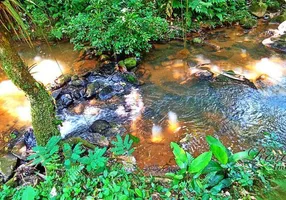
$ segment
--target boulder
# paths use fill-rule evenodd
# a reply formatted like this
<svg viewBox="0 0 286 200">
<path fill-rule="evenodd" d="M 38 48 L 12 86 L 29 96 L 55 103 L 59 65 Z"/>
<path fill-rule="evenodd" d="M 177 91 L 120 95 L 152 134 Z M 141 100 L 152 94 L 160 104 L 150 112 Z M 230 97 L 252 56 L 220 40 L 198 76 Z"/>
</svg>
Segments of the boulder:
<svg viewBox="0 0 286 200">
<path fill-rule="evenodd" d="M 100 87 L 100 84 L 98 82 L 94 82 L 89 84 L 88 83 L 86 90 L 85 97 L 87 98 L 91 98 L 97 95 L 98 91 Z"/>
<path fill-rule="evenodd" d="M 245 17 L 240 20 L 240 24 L 243 28 L 248 29 L 252 29 L 250 28 L 256 27 L 257 24 L 257 20 L 251 17 Z"/>
<path fill-rule="evenodd" d="M 113 87 L 110 85 L 109 85 L 105 87 L 99 92 L 99 96 L 100 100 L 107 100 L 111 98 L 115 95 Z"/>
<path fill-rule="evenodd" d="M 11 154 L 8 154 L 1 157 L 0 158 L 0 182 L 6 182 L 12 174 L 15 167 L 17 163 L 17 158 Z"/>
<path fill-rule="evenodd" d="M 79 136 L 81 138 L 97 146 L 102 147 L 109 147 L 110 143 L 106 137 L 98 133 L 94 133 L 88 132 L 86 133 L 84 133 Z"/>
<path fill-rule="evenodd" d="M 53 91 L 51 95 L 52 95 L 52 97 L 56 100 L 58 100 L 62 91 L 62 88 L 61 88 L 57 90 L 55 90 Z"/>
<path fill-rule="evenodd" d="M 91 124 L 90 128 L 93 133 L 98 133 L 102 135 L 104 135 L 110 128 L 111 130 L 111 126 L 110 123 L 104 120 L 98 120 L 94 121 L 92 125 Z"/>
<path fill-rule="evenodd" d="M 272 18 L 271 21 L 271 22 L 280 23 L 284 23 L 282 22 L 286 21 L 286 11 L 283 12 L 283 13 L 279 15 Z"/>
<path fill-rule="evenodd" d="M 128 58 L 124 60 L 125 67 L 129 70 L 130 70 L 136 67 L 137 63 L 136 58 L 134 57 L 130 57 L 132 58 Z"/>
<path fill-rule="evenodd" d="M 71 79 L 71 75 L 62 75 L 56 79 L 55 82 L 59 87 L 61 87 L 68 83 Z"/>
<path fill-rule="evenodd" d="M 257 17 L 261 18 L 262 17 L 264 16 L 267 10 L 267 6 L 268 8 L 267 4 L 263 3 L 264 2 L 259 2 L 253 1 L 249 9 L 250 9 L 250 12 Z"/>
<path fill-rule="evenodd" d="M 201 70 L 195 73 L 194 74 L 195 77 L 200 80 L 212 80 L 213 78 L 214 73 L 213 75 L 213 73 L 207 70 Z"/>
<path fill-rule="evenodd" d="M 69 94 L 66 94 L 62 95 L 59 101 L 60 106 L 64 107 L 65 108 L 66 108 L 72 104 L 73 103 L 73 99 L 71 95 Z"/>
</svg>

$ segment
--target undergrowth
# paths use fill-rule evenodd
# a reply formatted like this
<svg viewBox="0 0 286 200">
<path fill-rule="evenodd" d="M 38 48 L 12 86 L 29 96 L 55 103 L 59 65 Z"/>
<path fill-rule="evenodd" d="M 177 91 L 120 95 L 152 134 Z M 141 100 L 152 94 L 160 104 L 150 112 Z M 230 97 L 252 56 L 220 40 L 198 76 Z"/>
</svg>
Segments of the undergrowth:
<svg viewBox="0 0 286 200">
<path fill-rule="evenodd" d="M 276 189 L 285 185 L 285 171 L 284 160 L 285 152 L 281 149 L 282 145 L 279 143 L 275 134 L 267 134 L 262 141 L 261 139 L 259 148 L 254 148 L 234 154 L 217 139 L 211 136 L 207 136 L 206 139 L 210 149 L 195 158 L 175 143 L 171 143 L 176 163 L 180 169 L 174 173 L 167 173 L 165 177 L 158 177 L 146 176 L 138 169 L 131 169 L 117 160 L 118 156 L 123 157 L 129 157 L 133 151 L 132 144 L 134 136 L 130 137 L 129 135 L 124 138 L 117 136 L 117 141 L 112 142 L 113 146 L 110 150 L 103 148 L 87 149 L 80 144 L 72 145 L 61 141 L 60 137 L 52 137 L 45 147 L 34 147 L 34 153 L 29 158 L 32 166 L 42 166 L 46 169 L 41 181 L 35 185 L 26 184 L 11 187 L 7 185 L 1 186 L 0 195 L 0 199 L 26 199 L 30 200 L 37 199 L 85 199 L 89 200 L 94 199 L 152 199 L 156 198 L 167 199 L 243 199 L 265 198 L 269 194 L 273 195 L 272 188 Z"/>
</svg>

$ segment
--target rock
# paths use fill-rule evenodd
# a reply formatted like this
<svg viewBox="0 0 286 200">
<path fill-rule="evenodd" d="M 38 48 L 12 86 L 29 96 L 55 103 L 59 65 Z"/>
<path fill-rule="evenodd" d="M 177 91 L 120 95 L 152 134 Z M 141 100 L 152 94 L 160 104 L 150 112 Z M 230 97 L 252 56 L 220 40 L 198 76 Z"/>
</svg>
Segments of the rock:
<svg viewBox="0 0 286 200">
<path fill-rule="evenodd" d="M 17 157 L 22 160 L 26 160 L 27 154 L 26 152 L 27 150 L 24 140 L 24 137 L 23 140 L 19 140 L 14 146 L 11 151 L 11 153 Z"/>
<path fill-rule="evenodd" d="M 213 75 L 213 73 L 207 70 L 201 70 L 197 72 L 193 75 L 198 79 L 201 80 L 212 80 L 213 78 L 214 73 Z"/>
<path fill-rule="evenodd" d="M 115 66 L 114 63 L 107 63 L 109 64 L 104 64 L 100 67 L 99 71 L 100 73 L 105 75 L 109 75 L 113 74 L 115 70 Z"/>
<path fill-rule="evenodd" d="M 77 79 L 79 80 L 72 80 L 70 83 L 70 85 L 77 87 L 80 87 L 85 86 L 85 81 L 81 79 Z"/>
<path fill-rule="evenodd" d="M 93 131 L 91 132 L 102 134 L 100 135 L 104 135 L 111 127 L 110 123 L 104 120 L 96 120 L 90 127 L 90 129 Z"/>
<path fill-rule="evenodd" d="M 36 139 L 32 128 L 28 129 L 24 134 L 24 142 L 26 146 L 27 149 L 29 150 L 36 146 Z"/>
<path fill-rule="evenodd" d="M 280 23 L 284 23 L 282 22 L 286 21 L 286 11 L 283 12 L 283 13 L 278 16 L 272 18 L 271 21 L 271 22 Z"/>
<path fill-rule="evenodd" d="M 62 91 L 62 88 L 61 88 L 57 90 L 55 90 L 53 91 L 51 95 L 52 95 L 52 97 L 56 100 L 58 100 Z"/>
<path fill-rule="evenodd" d="M 268 8 L 267 4 L 263 3 L 264 2 L 259 2 L 253 1 L 249 9 L 250 9 L 250 12 L 257 17 L 261 18 L 262 17 L 264 16 L 267 10 L 267 6 Z"/>
<path fill-rule="evenodd" d="M 79 104 L 73 108 L 73 111 L 77 114 L 82 114 L 84 110 L 85 106 L 81 103 Z"/>
<path fill-rule="evenodd" d="M 138 84 L 138 81 L 136 76 L 130 73 L 126 74 L 124 76 L 126 80 L 127 81 L 133 84 Z"/>
<path fill-rule="evenodd" d="M 105 136 L 102 135 L 98 133 L 93 133 L 87 132 L 89 133 L 84 133 L 81 135 L 79 137 L 97 146 L 104 147 L 109 147 L 110 143 Z"/>
<path fill-rule="evenodd" d="M 60 100 L 60 104 L 65 108 L 67 108 L 69 106 L 73 103 L 73 99 L 71 95 L 69 94 L 65 94 L 61 96 Z"/>
<path fill-rule="evenodd" d="M 118 159 L 122 162 L 123 166 L 123 167 L 125 170 L 126 171 L 129 173 L 134 172 L 136 169 L 136 160 L 134 156 L 119 156 Z"/>
<path fill-rule="evenodd" d="M 268 45 L 270 47 L 276 50 L 286 53 L 286 34 L 280 37 L 276 38 L 274 38 L 272 39 L 272 43 Z"/>
<path fill-rule="evenodd" d="M 99 96 L 100 100 L 107 100 L 111 98 L 115 95 L 114 92 L 113 87 L 109 85 L 109 86 L 104 87 L 99 93 Z"/>
<path fill-rule="evenodd" d="M 98 91 L 100 87 L 100 84 L 98 82 L 94 82 L 87 85 L 86 93 L 85 94 L 86 98 L 91 98 L 97 95 Z"/>
<path fill-rule="evenodd" d="M 130 58 L 128 58 L 124 60 L 124 63 L 127 69 L 130 70 L 136 67 L 137 63 L 136 58 L 132 57 Z"/>
<path fill-rule="evenodd" d="M 55 82 L 59 87 L 61 87 L 68 83 L 71 79 L 71 75 L 62 75 L 56 79 Z"/>
<path fill-rule="evenodd" d="M 15 167 L 17 163 L 17 158 L 11 154 L 8 154 L 1 157 L 0 158 L 0 182 L 6 182 L 12 174 Z"/>
</svg>

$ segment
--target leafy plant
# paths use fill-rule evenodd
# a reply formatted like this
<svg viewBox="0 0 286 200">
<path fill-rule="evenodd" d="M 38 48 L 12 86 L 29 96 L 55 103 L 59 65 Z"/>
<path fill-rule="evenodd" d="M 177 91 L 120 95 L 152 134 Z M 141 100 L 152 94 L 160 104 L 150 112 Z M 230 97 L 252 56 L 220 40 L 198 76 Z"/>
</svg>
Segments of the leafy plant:
<svg viewBox="0 0 286 200">
<path fill-rule="evenodd" d="M 130 155 L 134 152 L 134 148 L 132 148 L 133 140 L 131 139 L 129 139 L 129 135 L 126 135 L 124 139 L 119 135 L 116 136 L 117 140 L 118 141 L 112 141 L 112 143 L 114 146 L 115 147 L 111 148 L 111 152 L 112 152 L 116 155 Z"/>
<path fill-rule="evenodd" d="M 86 169 L 88 172 L 99 173 L 103 171 L 105 166 L 106 166 L 107 158 L 103 156 L 105 154 L 106 150 L 106 148 L 100 149 L 101 148 L 97 148 L 92 151 L 90 150 L 89 149 L 88 156 L 81 157 L 79 161 L 86 166 Z"/>
<path fill-rule="evenodd" d="M 41 163 L 44 166 L 59 159 L 59 155 L 58 154 L 59 150 L 59 146 L 58 144 L 61 139 L 61 137 L 59 136 L 53 136 L 48 142 L 46 146 L 45 147 L 39 146 L 34 147 L 33 150 L 36 153 L 31 155 L 28 158 L 28 160 L 33 160 L 33 164 L 36 165 Z"/>
</svg>

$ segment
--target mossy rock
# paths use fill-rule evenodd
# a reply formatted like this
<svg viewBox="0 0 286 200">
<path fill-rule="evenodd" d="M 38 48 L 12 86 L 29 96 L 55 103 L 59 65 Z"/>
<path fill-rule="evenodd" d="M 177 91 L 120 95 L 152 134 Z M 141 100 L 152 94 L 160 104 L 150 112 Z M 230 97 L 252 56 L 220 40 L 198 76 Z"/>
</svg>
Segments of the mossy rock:
<svg viewBox="0 0 286 200">
<path fill-rule="evenodd" d="M 124 76 L 126 81 L 130 82 L 128 83 L 137 84 L 138 82 L 138 80 L 136 76 L 131 74 L 125 74 Z"/>
<path fill-rule="evenodd" d="M 271 22 L 281 23 L 285 21 L 286 21 L 286 12 L 285 10 L 282 14 L 271 19 Z"/>
<path fill-rule="evenodd" d="M 121 67 L 125 67 L 125 64 L 123 60 L 122 60 L 120 61 L 119 61 L 118 65 Z"/>
<path fill-rule="evenodd" d="M 261 18 L 262 17 L 264 16 L 266 12 L 268 7 L 267 4 L 266 4 L 262 2 L 252 2 L 252 3 L 249 9 L 251 13 L 257 17 Z"/>
<path fill-rule="evenodd" d="M 137 63 L 136 58 L 134 57 L 130 57 L 132 58 L 128 58 L 124 60 L 125 67 L 129 70 L 130 70 L 136 67 Z"/>
<path fill-rule="evenodd" d="M 257 20 L 254 19 L 250 17 L 244 17 L 244 18 L 240 20 L 240 24 L 243 28 L 248 29 L 250 29 L 256 26 L 257 24 Z"/>
</svg>

